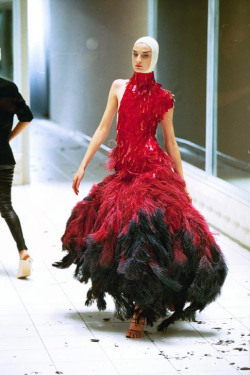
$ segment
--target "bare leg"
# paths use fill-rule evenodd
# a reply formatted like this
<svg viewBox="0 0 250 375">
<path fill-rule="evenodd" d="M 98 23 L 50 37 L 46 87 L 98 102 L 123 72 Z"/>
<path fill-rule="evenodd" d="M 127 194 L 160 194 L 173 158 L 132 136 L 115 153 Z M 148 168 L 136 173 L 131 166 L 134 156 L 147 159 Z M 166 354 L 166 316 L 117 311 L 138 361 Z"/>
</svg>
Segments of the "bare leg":
<svg viewBox="0 0 250 375">
<path fill-rule="evenodd" d="M 132 319 L 130 326 L 126 334 L 126 337 L 129 338 L 141 338 L 142 336 L 145 324 L 145 317 L 141 316 L 141 317 L 138 316 L 142 313 L 141 309 L 139 312 L 135 312 Z M 136 309 L 137 311 L 138 307 L 136 307 Z"/>
</svg>

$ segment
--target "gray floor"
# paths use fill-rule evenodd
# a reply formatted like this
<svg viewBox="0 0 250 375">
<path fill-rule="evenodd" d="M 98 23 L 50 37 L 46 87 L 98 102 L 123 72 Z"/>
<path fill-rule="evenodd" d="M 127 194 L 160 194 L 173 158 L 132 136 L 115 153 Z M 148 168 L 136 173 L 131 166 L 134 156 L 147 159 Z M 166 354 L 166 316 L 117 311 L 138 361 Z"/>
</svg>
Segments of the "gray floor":
<svg viewBox="0 0 250 375">
<path fill-rule="evenodd" d="M 220 297 L 197 316 L 197 322 L 177 322 L 169 328 L 168 333 L 158 333 L 155 327 L 146 327 L 142 340 L 131 340 L 124 338 L 129 322 L 120 322 L 113 317 L 114 305 L 111 298 L 107 297 L 108 307 L 105 312 L 98 312 L 96 306 L 86 307 L 84 301 L 88 286 L 81 284 L 72 277 L 73 269 L 59 270 L 52 267 L 50 263 L 61 258 L 60 239 L 72 206 L 81 198 L 86 195 L 93 183 L 99 181 L 106 173 L 102 167 L 105 157 L 103 153 L 99 153 L 92 162 L 87 172 L 78 197 L 73 194 L 71 187 L 72 176 L 81 161 L 85 148 L 43 122 L 36 121 L 32 124 L 31 139 L 31 184 L 26 186 L 15 186 L 13 190 L 14 205 L 21 219 L 26 239 L 34 260 L 33 274 L 28 280 L 16 280 L 16 274 L 18 261 L 16 249 L 5 224 L 1 219 L 0 280 L 0 374 L 8 375 L 55 374 L 74 375 L 85 374 L 131 375 L 138 374 L 171 375 L 175 374 L 200 375 L 213 373 L 213 375 L 249 374 L 249 346 L 250 278 L 249 274 L 250 258 L 249 252 L 223 235 L 218 235 L 218 240 L 227 259 L 229 267 L 229 274 Z"/>
</svg>

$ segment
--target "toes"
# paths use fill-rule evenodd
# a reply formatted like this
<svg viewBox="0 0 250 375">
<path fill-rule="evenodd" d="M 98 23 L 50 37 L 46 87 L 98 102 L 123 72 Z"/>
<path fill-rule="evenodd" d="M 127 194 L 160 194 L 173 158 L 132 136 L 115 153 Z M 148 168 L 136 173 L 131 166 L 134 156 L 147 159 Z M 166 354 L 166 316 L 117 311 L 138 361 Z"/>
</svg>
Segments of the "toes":
<svg viewBox="0 0 250 375">
<path fill-rule="evenodd" d="M 127 338 L 141 338 L 142 333 L 141 332 L 137 332 L 135 331 L 129 330 L 126 335 Z"/>
<path fill-rule="evenodd" d="M 128 330 L 126 334 L 126 337 L 129 338 L 141 338 L 142 336 L 142 332 L 138 331 L 130 330 Z"/>
</svg>

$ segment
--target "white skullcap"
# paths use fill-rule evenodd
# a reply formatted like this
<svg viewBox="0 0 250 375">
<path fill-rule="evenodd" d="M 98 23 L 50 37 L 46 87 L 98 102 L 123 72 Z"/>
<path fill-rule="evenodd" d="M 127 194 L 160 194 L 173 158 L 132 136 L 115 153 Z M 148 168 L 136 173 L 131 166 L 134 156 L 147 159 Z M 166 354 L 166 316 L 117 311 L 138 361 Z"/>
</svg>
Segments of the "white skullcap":
<svg viewBox="0 0 250 375">
<path fill-rule="evenodd" d="M 134 43 L 134 46 L 139 43 L 143 43 L 148 45 L 151 48 L 152 52 L 151 62 L 148 70 L 143 73 L 149 73 L 153 71 L 158 59 L 159 50 L 159 46 L 157 41 L 153 38 L 149 36 L 145 36 L 140 38 Z"/>
</svg>

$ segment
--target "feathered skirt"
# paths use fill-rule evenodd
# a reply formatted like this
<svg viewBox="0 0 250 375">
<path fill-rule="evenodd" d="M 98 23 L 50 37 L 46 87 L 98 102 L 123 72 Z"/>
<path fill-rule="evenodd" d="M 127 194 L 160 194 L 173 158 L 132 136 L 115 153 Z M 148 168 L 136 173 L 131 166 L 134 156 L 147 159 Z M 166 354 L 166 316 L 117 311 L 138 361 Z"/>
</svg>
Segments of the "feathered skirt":
<svg viewBox="0 0 250 375">
<path fill-rule="evenodd" d="M 134 174 L 125 169 L 120 170 L 105 177 L 103 181 L 93 186 L 88 196 L 75 206 L 67 223 L 65 232 L 62 238 L 63 248 L 68 254 L 54 266 L 65 268 L 74 263 L 76 265 L 75 276 L 80 282 L 87 283 L 90 279 L 92 284 L 87 294 L 86 305 L 90 304 L 96 299 L 99 310 L 104 310 L 106 306 L 105 297 L 106 292 L 113 297 L 116 308 L 116 315 L 121 319 L 129 319 L 133 314 L 135 306 L 139 306 L 147 320 L 148 324 L 152 324 L 161 317 L 165 317 L 169 306 L 180 312 L 178 316 L 183 319 L 194 319 L 195 310 L 201 310 L 218 296 L 226 276 L 227 269 L 223 255 L 212 235 L 204 218 L 191 204 L 185 191 L 185 182 L 167 165 L 156 165 L 149 171 Z M 186 302 L 188 307 L 184 309 Z"/>
</svg>

